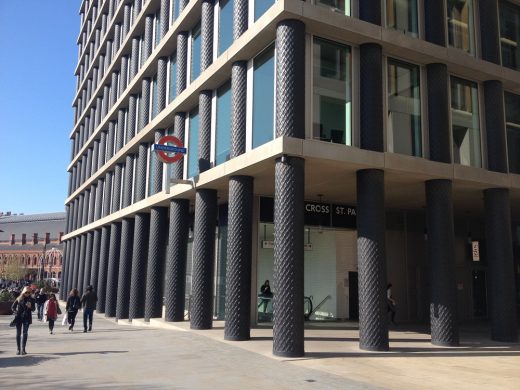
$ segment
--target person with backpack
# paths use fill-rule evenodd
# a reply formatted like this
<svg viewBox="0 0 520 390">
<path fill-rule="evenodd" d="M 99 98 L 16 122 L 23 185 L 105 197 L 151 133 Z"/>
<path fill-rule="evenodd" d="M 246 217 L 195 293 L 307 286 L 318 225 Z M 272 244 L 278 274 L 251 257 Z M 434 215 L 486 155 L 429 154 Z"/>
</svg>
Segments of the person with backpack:
<svg viewBox="0 0 520 390">
<path fill-rule="evenodd" d="M 67 317 L 68 315 L 69 331 L 73 331 L 76 316 L 81 306 L 78 290 L 74 287 L 70 292 L 67 301 L 66 305 Z"/>
</svg>

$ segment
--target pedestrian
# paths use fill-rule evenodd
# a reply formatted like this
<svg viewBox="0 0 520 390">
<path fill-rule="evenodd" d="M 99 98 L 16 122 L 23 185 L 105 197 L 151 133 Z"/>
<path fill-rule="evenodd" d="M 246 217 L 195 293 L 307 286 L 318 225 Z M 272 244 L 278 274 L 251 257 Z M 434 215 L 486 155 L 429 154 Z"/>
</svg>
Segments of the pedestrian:
<svg viewBox="0 0 520 390">
<path fill-rule="evenodd" d="M 32 321 L 32 313 L 36 307 L 34 300 L 31 296 L 32 291 L 31 291 L 30 287 L 25 286 L 20 294 L 13 303 L 11 308 L 16 317 L 16 329 L 17 355 L 26 355 L 26 347 L 28 336 L 28 329 Z"/>
<path fill-rule="evenodd" d="M 263 313 L 265 313 L 269 302 L 272 299 L 273 295 L 271 291 L 270 284 L 269 280 L 265 280 L 264 284 L 261 286 L 260 293 L 261 301 L 258 307 L 262 306 L 263 304 Z"/>
<path fill-rule="evenodd" d="M 78 290 L 74 287 L 70 292 L 67 301 L 66 306 L 67 316 L 68 314 L 69 331 L 73 331 L 75 320 L 77 313 L 81 306 Z"/>
<path fill-rule="evenodd" d="M 43 288 L 40 289 L 35 292 L 35 299 L 37 310 L 37 316 L 39 321 L 43 321 L 43 311 L 44 305 L 47 300 L 47 296 L 45 293 Z"/>
<path fill-rule="evenodd" d="M 51 335 L 53 334 L 54 324 L 59 314 L 61 314 L 61 310 L 58 302 L 54 293 L 51 293 L 48 300 L 45 302 L 44 309 L 44 318 L 49 324 L 49 332 Z"/>
<path fill-rule="evenodd" d="M 393 298 L 392 291 L 392 283 L 387 284 L 387 312 L 391 312 L 391 323 L 395 325 L 396 306 L 397 304 L 396 300 Z"/>
<path fill-rule="evenodd" d="M 93 290 L 93 288 L 90 284 L 86 289 L 86 291 L 83 295 L 81 299 L 81 303 L 83 308 L 83 315 L 84 333 L 88 331 L 92 331 L 93 313 L 96 307 L 96 304 L 98 299 L 96 294 Z M 87 318 L 88 320 L 88 329 L 87 326 Z"/>
</svg>

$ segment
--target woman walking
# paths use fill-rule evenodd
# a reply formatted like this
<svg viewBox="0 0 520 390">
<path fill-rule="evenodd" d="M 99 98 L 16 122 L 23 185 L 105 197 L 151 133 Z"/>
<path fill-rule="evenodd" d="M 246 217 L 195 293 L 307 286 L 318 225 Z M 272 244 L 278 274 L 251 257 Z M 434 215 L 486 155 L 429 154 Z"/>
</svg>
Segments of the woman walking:
<svg viewBox="0 0 520 390">
<path fill-rule="evenodd" d="M 59 314 L 61 314 L 61 309 L 59 308 L 59 304 L 56 298 L 55 294 L 51 293 L 48 300 L 45 303 L 43 311 L 45 320 L 49 322 L 49 333 L 53 335 L 54 324 Z"/>
<path fill-rule="evenodd" d="M 68 330 L 72 331 L 75 323 L 75 318 L 79 309 L 80 309 L 81 305 L 79 294 L 77 289 L 73 288 L 70 292 L 66 305 L 66 309 L 68 317 L 68 322 L 70 325 Z"/>
<path fill-rule="evenodd" d="M 32 313 L 35 309 L 35 302 L 31 295 L 31 289 L 26 285 L 18 297 L 14 302 L 11 308 L 17 320 L 16 327 L 17 355 L 26 355 L 26 347 L 28 336 L 28 329 L 30 324 L 32 324 Z"/>
</svg>

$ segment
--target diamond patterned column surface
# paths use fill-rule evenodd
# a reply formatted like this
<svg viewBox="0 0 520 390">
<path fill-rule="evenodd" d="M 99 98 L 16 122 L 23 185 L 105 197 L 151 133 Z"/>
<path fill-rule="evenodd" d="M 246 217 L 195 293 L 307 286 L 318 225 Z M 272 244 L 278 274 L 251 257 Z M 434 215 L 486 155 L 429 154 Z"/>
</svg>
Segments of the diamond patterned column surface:
<svg viewBox="0 0 520 390">
<path fill-rule="evenodd" d="M 91 184 L 90 197 L 89 212 L 88 219 L 88 223 L 92 223 L 94 220 L 95 208 L 96 206 L 97 188 L 95 184 L 93 184 L 92 186 Z"/>
<path fill-rule="evenodd" d="M 453 209 L 452 192 L 452 184 L 450 180 L 439 179 L 426 181 L 427 228 L 428 248 L 430 264 L 430 307 L 431 337 L 433 345 L 456 346 L 459 342 L 457 315 L 457 294 L 455 280 L 455 255 Z"/>
<path fill-rule="evenodd" d="M 250 339 L 251 286 L 252 241 L 253 207 L 253 178 L 248 176 L 231 176 L 229 182 L 228 240 L 227 253 L 226 286 L 225 339 L 241 341 Z"/>
<path fill-rule="evenodd" d="M 386 267 L 385 234 L 384 180 L 384 172 L 376 169 L 358 170 L 357 175 L 357 231 L 359 294 L 359 317 L 360 349 L 376 351 L 385 351 L 389 350 L 387 304 L 386 293 Z"/>
<path fill-rule="evenodd" d="M 116 319 L 129 319 L 130 286 L 132 266 L 132 253 L 134 234 L 134 218 L 125 218 L 122 220 L 121 237 L 121 243 L 119 263 L 118 278 L 117 286 L 118 290 L 117 294 L 116 315 Z"/>
<path fill-rule="evenodd" d="M 177 38 L 177 68 L 176 91 L 176 97 L 186 88 L 187 82 L 187 74 L 188 58 L 187 58 L 189 34 L 188 32 L 183 31 L 178 33 Z"/>
<path fill-rule="evenodd" d="M 508 167 L 507 155 L 506 136 L 505 111 L 504 104 L 504 93 L 502 83 L 496 80 L 491 80 L 483 82 L 484 90 L 485 114 L 488 165 L 488 169 L 492 171 L 507 173 Z"/>
<path fill-rule="evenodd" d="M 165 36 L 169 29 L 170 23 L 169 17 L 170 13 L 170 1 L 168 0 L 161 0 L 160 7 L 160 37 L 161 39 Z"/>
<path fill-rule="evenodd" d="M 132 203 L 132 192 L 134 164 L 134 155 L 129 154 L 126 156 L 126 160 L 124 173 L 123 190 L 122 207 L 124 208 L 130 206 Z"/>
<path fill-rule="evenodd" d="M 91 275 L 92 263 L 93 245 L 94 231 L 89 231 L 87 234 L 86 244 L 85 257 L 83 276 L 83 280 L 81 282 L 81 289 L 82 293 L 86 291 L 86 287 L 92 282 L 90 281 Z"/>
<path fill-rule="evenodd" d="M 125 143 L 124 135 L 125 127 L 125 109 L 121 109 L 119 110 L 118 111 L 117 130 L 116 141 L 116 153 L 123 148 L 123 147 Z"/>
<path fill-rule="evenodd" d="M 99 178 L 97 182 L 96 200 L 94 201 L 96 202 L 94 219 L 95 221 L 101 218 L 102 208 L 103 195 L 104 187 L 104 180 L 105 179 Z"/>
<path fill-rule="evenodd" d="M 211 152 L 211 121 L 212 91 L 208 90 L 200 91 L 199 100 L 199 134 L 198 157 L 199 172 L 201 173 L 211 168 L 210 154 Z"/>
<path fill-rule="evenodd" d="M 174 126 L 174 135 L 185 145 L 185 123 L 186 113 L 182 112 L 175 113 Z M 178 163 L 174 164 L 171 170 L 171 177 L 175 179 L 183 179 L 183 164 L 181 159 Z"/>
<path fill-rule="evenodd" d="M 231 115 L 231 159 L 245 153 L 246 149 L 246 121 L 247 99 L 247 61 L 236 61 L 232 66 L 231 88 L 232 92 Z M 248 2 L 240 0 L 242 2 L 246 4 Z"/>
<path fill-rule="evenodd" d="M 101 241 L 100 250 L 99 267 L 98 274 L 97 293 L 98 299 L 96 309 L 99 313 L 105 313 L 106 300 L 107 280 L 109 258 L 110 252 L 110 240 L 111 226 L 103 226 L 101 230 Z"/>
<path fill-rule="evenodd" d="M 382 67 L 383 63 L 382 48 L 379 44 L 367 43 L 360 46 L 360 136 L 361 148 L 364 149 L 382 152 L 384 151 L 383 122 L 383 86 Z"/>
<path fill-rule="evenodd" d="M 103 209 L 103 217 L 108 216 L 111 212 L 111 203 L 112 191 L 113 171 L 112 173 L 111 171 L 106 173 L 105 184 L 105 195 Z"/>
<path fill-rule="evenodd" d="M 430 159 L 434 161 L 449 163 L 451 162 L 451 142 L 449 120 L 450 112 L 449 101 L 448 78 L 447 68 L 446 64 L 435 63 L 427 65 L 427 80 L 428 102 L 429 143 L 430 151 Z"/>
<path fill-rule="evenodd" d="M 83 282 L 84 278 L 84 273 L 86 260 L 87 244 L 87 234 L 82 234 L 81 236 L 80 247 L 80 258 L 78 270 L 78 277 L 75 286 L 78 290 L 79 291 L 79 295 L 81 296 L 84 290 Z"/>
<path fill-rule="evenodd" d="M 114 154 L 115 140 L 116 133 L 115 135 L 115 121 L 110 121 L 109 123 L 107 137 L 107 146 L 106 157 L 108 161 Z"/>
<path fill-rule="evenodd" d="M 214 4 L 213 0 L 202 0 L 201 11 L 201 54 L 200 59 L 201 73 L 205 71 L 211 64 L 213 59 L 213 36 L 214 14 Z"/>
<path fill-rule="evenodd" d="M 73 288 L 76 288 L 77 286 L 78 275 L 80 262 L 80 250 L 81 236 L 77 236 L 76 239 L 74 258 L 74 262 L 73 273 L 70 286 L 69 291 Z"/>
<path fill-rule="evenodd" d="M 151 167 L 149 180 L 151 185 L 151 194 L 155 194 L 162 191 L 163 185 L 163 164 L 155 154 L 150 155 L 150 160 Z M 164 136 L 164 130 L 156 130 L 154 136 L 154 142 L 158 143 L 160 139 Z"/>
<path fill-rule="evenodd" d="M 101 242 L 101 229 L 95 229 L 94 232 L 93 242 L 92 249 L 92 263 L 90 277 L 90 283 L 93 287 L 95 292 L 97 290 L 100 258 Z"/>
<path fill-rule="evenodd" d="M 146 183 L 147 159 L 147 153 L 148 145 L 145 143 L 141 143 L 139 146 L 139 152 L 137 158 L 136 164 L 134 198 L 135 202 L 142 200 L 146 197 Z"/>
<path fill-rule="evenodd" d="M 123 37 L 126 37 L 129 31 L 130 26 L 131 10 L 131 4 L 126 4 L 124 5 L 123 16 L 123 22 L 122 29 Z"/>
<path fill-rule="evenodd" d="M 145 297 L 146 285 L 146 274 L 148 250 L 150 226 L 150 214 L 144 213 L 139 213 L 135 215 L 134 232 L 134 237 L 132 257 L 131 282 L 130 285 L 130 296 L 129 319 L 140 318 L 144 318 Z"/>
<path fill-rule="evenodd" d="M 274 287 L 276 291 L 276 297 L 273 301 L 273 354 L 278 356 L 291 357 L 299 357 L 304 355 L 304 310 L 303 306 L 304 286 L 303 262 L 304 256 L 304 170 L 305 160 L 295 157 L 286 157 L 276 159 L 275 170 L 274 229 Z"/>
<path fill-rule="evenodd" d="M 127 86 L 127 82 L 129 63 L 129 57 L 130 56 L 126 55 L 121 57 L 121 67 L 120 71 L 119 88 L 119 96 L 121 96 L 124 92 Z"/>
<path fill-rule="evenodd" d="M 122 174 L 123 174 L 122 170 L 123 164 L 116 164 L 114 172 L 114 184 L 112 194 L 112 212 L 114 212 L 120 210 L 121 197 L 122 181 Z"/>
<path fill-rule="evenodd" d="M 102 167 L 105 163 L 106 155 L 106 144 L 107 132 L 105 131 L 101 131 L 100 136 L 99 150 L 98 157 L 98 169 Z"/>
<path fill-rule="evenodd" d="M 158 318 L 162 317 L 165 266 L 166 245 L 168 234 L 168 209 L 164 207 L 152 207 L 150 214 L 150 228 L 148 254 L 148 260 L 146 276 L 146 288 L 145 311 L 144 320 L 148 321 L 152 318 Z"/>
<path fill-rule="evenodd" d="M 143 78 L 142 83 L 142 90 L 141 99 L 139 103 L 139 116 L 138 131 L 140 131 L 148 124 L 149 120 L 149 108 L 150 100 L 151 78 Z"/>
<path fill-rule="evenodd" d="M 60 284 L 62 287 L 59 292 L 59 299 L 63 300 L 65 295 L 64 294 L 66 284 L 67 276 L 68 271 L 70 262 L 70 240 L 68 240 L 64 242 L 64 254 L 62 260 L 62 270 L 60 280 Z"/>
<path fill-rule="evenodd" d="M 121 234 L 121 222 L 116 222 L 111 224 L 110 241 L 106 289 L 105 317 L 114 317 L 116 314 L 116 309 L 118 289 L 117 281 L 118 283 L 119 260 L 120 256 Z"/>
<path fill-rule="evenodd" d="M 214 254 L 215 250 L 214 245 L 217 211 L 217 191 L 212 189 L 200 189 L 196 191 L 195 208 L 195 217 L 193 251 L 192 294 L 192 299 L 190 319 L 190 327 L 193 329 L 211 329 L 212 325 L 213 305 L 213 285 L 214 263 Z"/>
<path fill-rule="evenodd" d="M 144 64 L 149 57 L 153 49 L 153 24 L 154 14 L 149 14 L 151 15 L 146 15 L 145 20 L 145 25 L 144 34 L 141 52 L 141 65 Z"/>
<path fill-rule="evenodd" d="M 130 95 L 129 98 L 127 117 L 126 140 L 127 144 L 135 135 L 136 125 L 137 103 L 137 99 L 136 95 Z"/>
<path fill-rule="evenodd" d="M 161 57 L 158 59 L 157 72 L 157 94 L 158 96 L 157 100 L 158 112 L 161 112 L 165 108 L 166 104 L 167 84 L 168 62 L 168 57 Z"/>
<path fill-rule="evenodd" d="M 133 80 L 137 73 L 139 69 L 139 55 L 140 37 L 137 36 L 132 38 L 131 54 L 130 61 L 130 72 L 129 83 Z"/>
<path fill-rule="evenodd" d="M 488 294 L 490 311 L 491 327 L 491 338 L 495 341 L 516 343 L 518 341 L 515 275 L 513 255 L 513 247 L 511 227 L 511 213 L 509 195 L 509 190 L 504 188 L 492 188 L 484 190 L 486 250 L 489 268 L 488 274 L 490 290 Z"/>
<path fill-rule="evenodd" d="M 183 11 L 188 4 L 189 2 L 189 0 L 179 0 L 179 10 L 180 10 L 179 14 Z"/>
<path fill-rule="evenodd" d="M 234 0 L 233 7 L 233 39 L 236 40 L 247 30 L 248 26 L 248 0 Z"/>
<path fill-rule="evenodd" d="M 168 246 L 166 262 L 166 275 L 164 295 L 165 295 L 165 321 L 184 321 L 185 297 L 187 254 L 187 250 L 189 229 L 189 200 L 185 199 L 172 199 L 170 202 L 170 212 L 169 231 Z"/>
</svg>

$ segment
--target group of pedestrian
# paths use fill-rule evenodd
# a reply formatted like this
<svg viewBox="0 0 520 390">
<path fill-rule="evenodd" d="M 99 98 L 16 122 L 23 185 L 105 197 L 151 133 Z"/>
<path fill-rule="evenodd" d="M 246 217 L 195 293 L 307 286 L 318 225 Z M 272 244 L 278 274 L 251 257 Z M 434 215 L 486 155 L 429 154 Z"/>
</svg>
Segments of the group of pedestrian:
<svg viewBox="0 0 520 390">
<path fill-rule="evenodd" d="M 55 294 L 51 292 L 48 296 L 42 288 L 33 292 L 29 286 L 25 286 L 22 290 L 20 294 L 15 300 L 11 308 L 15 316 L 13 321 L 15 324 L 16 329 L 17 355 L 27 355 L 26 348 L 29 327 L 32 323 L 32 312 L 37 309 L 37 314 L 38 320 L 48 322 L 49 333 L 53 335 L 55 321 L 62 312 Z M 65 308 L 66 321 L 69 325 L 69 329 L 72 333 L 75 323 L 76 315 L 81 308 L 83 308 L 83 318 L 84 332 L 92 331 L 93 314 L 97 300 L 97 296 L 90 284 L 86 289 L 86 291 L 80 299 L 78 290 L 74 288 L 70 291 Z"/>
</svg>

